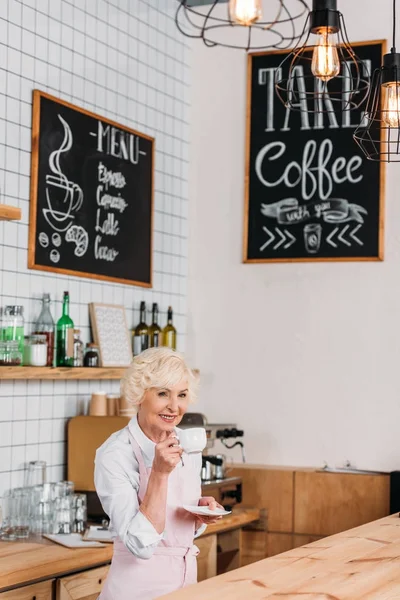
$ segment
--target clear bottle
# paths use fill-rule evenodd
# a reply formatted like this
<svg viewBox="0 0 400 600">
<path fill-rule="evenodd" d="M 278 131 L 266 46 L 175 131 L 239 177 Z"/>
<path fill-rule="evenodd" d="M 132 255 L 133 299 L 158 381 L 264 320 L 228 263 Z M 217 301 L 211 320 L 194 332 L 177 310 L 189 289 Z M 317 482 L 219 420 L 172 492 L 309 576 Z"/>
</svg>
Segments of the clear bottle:
<svg viewBox="0 0 400 600">
<path fill-rule="evenodd" d="M 61 318 L 57 321 L 56 330 L 56 365 L 60 367 L 69 367 L 73 366 L 74 352 L 74 324 L 69 315 L 69 292 L 64 292 L 62 314 Z"/>
<path fill-rule="evenodd" d="M 149 347 L 157 347 L 161 345 L 161 335 L 162 331 L 158 323 L 158 316 L 159 312 L 157 303 L 153 303 L 152 310 L 152 323 L 149 329 Z"/>
<path fill-rule="evenodd" d="M 3 328 L 4 341 L 14 341 L 18 342 L 18 348 L 22 355 L 23 352 L 24 344 L 24 324 L 23 307 L 19 305 L 13 306 L 6 306 L 4 313 Z"/>
<path fill-rule="evenodd" d="M 176 329 L 173 325 L 173 311 L 171 305 L 168 309 L 168 316 L 167 325 L 163 328 L 162 333 L 162 345 L 176 350 L 176 343 L 177 333 Z"/>
<path fill-rule="evenodd" d="M 140 305 L 140 321 L 134 330 L 133 341 L 133 355 L 136 356 L 149 347 L 149 329 L 146 323 L 146 305 L 143 300 Z"/>
<path fill-rule="evenodd" d="M 46 366 L 53 366 L 54 356 L 54 333 L 55 325 L 50 309 L 50 302 L 51 304 L 50 294 L 44 293 L 42 301 L 42 308 L 35 326 L 34 333 L 42 334 L 46 335 L 47 341 L 47 357 Z"/>
<path fill-rule="evenodd" d="M 84 345 L 80 338 L 80 330 L 74 328 L 74 352 L 73 367 L 83 367 L 84 359 Z"/>
</svg>

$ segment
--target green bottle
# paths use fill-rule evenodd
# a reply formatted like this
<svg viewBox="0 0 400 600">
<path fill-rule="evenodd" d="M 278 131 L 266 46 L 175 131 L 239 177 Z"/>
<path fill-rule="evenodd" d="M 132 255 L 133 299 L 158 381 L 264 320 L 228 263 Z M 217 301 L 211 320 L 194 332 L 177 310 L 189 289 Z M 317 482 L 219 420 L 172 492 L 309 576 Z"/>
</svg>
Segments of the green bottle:
<svg viewBox="0 0 400 600">
<path fill-rule="evenodd" d="M 69 316 L 69 292 L 64 292 L 63 301 L 63 309 L 61 318 L 58 321 L 56 327 L 56 366 L 61 367 L 69 367 L 73 366 L 74 354 L 74 324 L 72 320 Z"/>
</svg>

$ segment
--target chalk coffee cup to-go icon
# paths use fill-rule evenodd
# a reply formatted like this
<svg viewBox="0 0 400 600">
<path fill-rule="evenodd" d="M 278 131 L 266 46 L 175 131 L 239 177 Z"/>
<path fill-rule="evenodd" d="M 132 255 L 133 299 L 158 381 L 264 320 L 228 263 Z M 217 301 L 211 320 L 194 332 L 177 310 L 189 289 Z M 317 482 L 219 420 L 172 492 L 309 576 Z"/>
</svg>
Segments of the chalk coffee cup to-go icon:
<svg viewBox="0 0 400 600">
<path fill-rule="evenodd" d="M 178 432 L 179 441 L 180 445 L 184 451 L 189 454 L 191 453 L 202 452 L 206 446 L 207 440 L 206 432 L 204 428 L 192 428 L 183 430 Z"/>
<path fill-rule="evenodd" d="M 322 231 L 322 225 L 313 223 L 315 224 L 309 224 L 305 226 L 303 231 L 304 233 L 304 239 L 306 251 L 310 254 L 317 254 L 320 248 Z"/>
</svg>

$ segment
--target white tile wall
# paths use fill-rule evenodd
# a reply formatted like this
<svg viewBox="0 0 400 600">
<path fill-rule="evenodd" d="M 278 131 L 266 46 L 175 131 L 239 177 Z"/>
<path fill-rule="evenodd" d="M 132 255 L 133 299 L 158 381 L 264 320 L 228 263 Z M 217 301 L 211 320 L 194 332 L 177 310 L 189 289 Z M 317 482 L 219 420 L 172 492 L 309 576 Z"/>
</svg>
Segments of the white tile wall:
<svg viewBox="0 0 400 600">
<path fill-rule="evenodd" d="M 0 223 L 0 304 L 24 304 L 28 333 L 40 309 L 39 299 L 44 292 L 50 292 L 53 299 L 53 318 L 60 317 L 62 290 L 69 290 L 71 297 L 71 315 L 85 342 L 89 339 L 88 303 L 93 300 L 125 304 L 129 326 L 137 323 L 139 302 L 159 302 L 163 322 L 170 303 L 174 308 L 180 350 L 185 347 L 187 301 L 186 296 L 187 282 L 189 95 L 190 54 L 187 42 L 177 31 L 173 20 L 175 5 L 174 0 L 0 0 L 0 202 L 19 206 L 24 216 L 19 223 Z M 156 137 L 156 149 L 154 259 L 154 286 L 151 290 L 27 270 L 27 261 L 30 167 L 31 96 L 35 87 Z M 68 418 L 84 411 L 91 392 L 99 388 L 114 392 L 118 390 L 118 382 L 96 382 L 0 381 L 0 491 L 22 483 L 25 462 L 41 458 L 49 463 L 49 479 L 65 477 L 65 457 L 66 425 Z"/>
</svg>

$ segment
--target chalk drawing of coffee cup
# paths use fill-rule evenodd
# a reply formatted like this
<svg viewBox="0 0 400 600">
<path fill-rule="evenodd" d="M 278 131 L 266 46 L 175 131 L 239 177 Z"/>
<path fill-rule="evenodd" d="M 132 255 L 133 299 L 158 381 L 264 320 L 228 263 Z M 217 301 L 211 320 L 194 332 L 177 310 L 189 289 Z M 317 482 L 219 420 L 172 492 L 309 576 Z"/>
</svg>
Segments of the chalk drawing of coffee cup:
<svg viewBox="0 0 400 600">
<path fill-rule="evenodd" d="M 60 232 L 65 232 L 75 220 L 75 213 L 79 211 L 83 203 L 83 192 L 78 184 L 68 179 L 61 169 L 60 162 L 62 155 L 70 150 L 73 144 L 73 138 L 71 129 L 69 125 L 61 115 L 57 115 L 64 129 L 64 138 L 59 148 L 51 153 L 49 159 L 49 167 L 53 174 L 46 175 L 46 194 L 47 208 L 43 208 L 43 215 L 53 230 Z"/>
<path fill-rule="evenodd" d="M 303 231 L 304 237 L 305 246 L 307 253 L 311 254 L 315 254 L 319 252 L 321 242 L 322 228 L 321 224 L 306 224 Z"/>
</svg>

